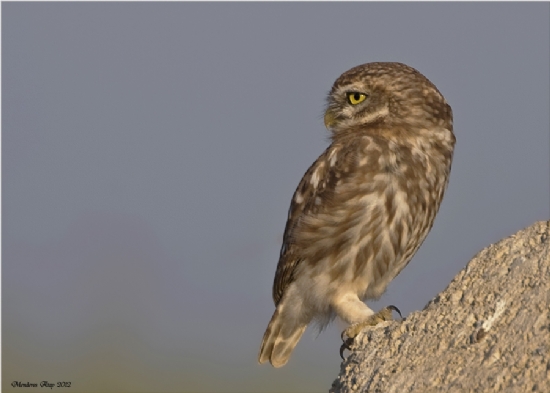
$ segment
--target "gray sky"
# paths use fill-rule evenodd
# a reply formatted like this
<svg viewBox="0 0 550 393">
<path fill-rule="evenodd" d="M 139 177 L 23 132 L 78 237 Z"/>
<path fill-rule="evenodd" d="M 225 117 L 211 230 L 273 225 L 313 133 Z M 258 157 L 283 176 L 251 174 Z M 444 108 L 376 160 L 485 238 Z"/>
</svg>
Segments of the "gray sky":
<svg viewBox="0 0 550 393">
<path fill-rule="evenodd" d="M 271 288 L 290 198 L 303 173 L 326 147 L 328 134 L 322 123 L 325 96 L 335 79 L 348 68 L 371 61 L 398 61 L 413 66 L 434 82 L 453 108 L 457 141 L 450 184 L 433 230 L 413 260 L 373 308 L 395 303 L 405 314 L 422 309 L 480 249 L 528 225 L 549 218 L 549 94 L 549 3 L 420 3 L 297 3 L 3 3 L 2 8 L 2 332 L 3 390 L 11 391 L 10 382 L 71 381 L 71 391 L 326 391 L 339 371 L 340 323 L 335 323 L 316 338 L 310 329 L 298 345 L 289 363 L 282 370 L 256 364 L 261 338 L 273 311 Z"/>
</svg>

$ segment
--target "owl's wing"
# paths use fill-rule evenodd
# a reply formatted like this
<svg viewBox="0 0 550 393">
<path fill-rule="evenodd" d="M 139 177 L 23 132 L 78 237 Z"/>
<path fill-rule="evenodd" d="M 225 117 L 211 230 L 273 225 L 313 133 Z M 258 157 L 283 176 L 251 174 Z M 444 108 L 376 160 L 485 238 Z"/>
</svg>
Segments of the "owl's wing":
<svg viewBox="0 0 550 393">
<path fill-rule="evenodd" d="M 322 214 L 325 217 L 330 216 L 333 209 L 337 209 L 343 200 L 351 197 L 350 193 L 341 192 L 343 184 L 351 182 L 358 159 L 358 146 L 351 147 L 332 144 L 325 151 L 310 167 L 301 180 L 293 196 L 289 211 L 273 287 L 273 298 L 276 306 L 279 303 L 288 285 L 294 281 L 297 266 L 304 260 L 303 245 L 299 243 L 296 235 L 303 230 L 299 224 L 307 218 L 314 218 Z M 339 186 L 339 193 L 335 192 Z"/>
</svg>

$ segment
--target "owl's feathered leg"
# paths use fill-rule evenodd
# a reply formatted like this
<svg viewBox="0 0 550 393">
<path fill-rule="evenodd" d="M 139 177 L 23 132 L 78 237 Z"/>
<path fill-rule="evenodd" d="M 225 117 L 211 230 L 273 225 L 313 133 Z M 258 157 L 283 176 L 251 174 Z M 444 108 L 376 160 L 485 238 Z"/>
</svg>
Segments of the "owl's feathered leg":
<svg viewBox="0 0 550 393">
<path fill-rule="evenodd" d="M 353 324 L 346 329 L 342 332 L 341 337 L 344 342 L 340 348 L 340 355 L 343 360 L 343 351 L 347 349 L 350 350 L 355 337 L 365 328 L 370 326 L 374 326 L 381 322 L 393 320 L 392 311 L 396 311 L 402 319 L 401 311 L 395 306 L 391 305 L 386 307 L 378 312 L 370 316 L 365 320 L 358 323 Z M 347 339 L 343 338 L 347 336 Z"/>
<path fill-rule="evenodd" d="M 283 298 L 277 307 L 272 317 L 264 334 L 258 359 L 258 363 L 262 364 L 269 360 L 272 365 L 277 368 L 285 365 L 288 361 L 293 350 L 307 327 L 309 320 L 303 316 L 303 305 L 301 299 L 297 299 L 290 294 L 294 291 L 289 291 Z"/>
</svg>

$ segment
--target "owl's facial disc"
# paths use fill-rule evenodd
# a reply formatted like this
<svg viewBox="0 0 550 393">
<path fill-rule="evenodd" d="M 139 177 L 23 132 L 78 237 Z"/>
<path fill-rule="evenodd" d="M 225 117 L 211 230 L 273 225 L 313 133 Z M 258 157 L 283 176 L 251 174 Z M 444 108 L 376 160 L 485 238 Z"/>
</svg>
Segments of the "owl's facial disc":
<svg viewBox="0 0 550 393">
<path fill-rule="evenodd" d="M 343 122 L 352 118 L 359 107 L 363 107 L 368 104 L 366 101 L 369 95 L 361 89 L 362 86 L 353 85 L 341 88 L 338 92 L 332 93 L 329 97 L 329 104 L 324 116 L 324 122 L 327 129 L 334 131 Z"/>
<path fill-rule="evenodd" d="M 328 105 L 324 117 L 324 123 L 328 130 L 336 133 L 343 129 L 348 129 L 355 126 L 366 126 L 373 123 L 383 121 L 390 116 L 389 103 L 387 96 L 383 90 L 370 87 L 363 84 L 356 83 L 351 85 L 343 86 L 330 93 L 328 100 Z"/>
<path fill-rule="evenodd" d="M 336 123 L 336 117 L 333 111 L 329 108 L 328 108 L 325 113 L 324 118 L 324 123 L 326 128 L 330 130 Z"/>
</svg>

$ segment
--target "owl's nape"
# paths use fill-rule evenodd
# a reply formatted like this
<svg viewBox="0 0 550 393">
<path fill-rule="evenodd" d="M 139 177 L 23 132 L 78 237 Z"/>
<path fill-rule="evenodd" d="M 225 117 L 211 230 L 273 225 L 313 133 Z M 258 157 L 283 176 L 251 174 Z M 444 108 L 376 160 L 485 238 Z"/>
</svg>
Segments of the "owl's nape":
<svg viewBox="0 0 550 393">
<path fill-rule="evenodd" d="M 389 284 L 411 260 L 431 228 L 448 183 L 455 141 L 452 126 L 452 110 L 435 86 L 415 69 L 399 63 L 369 63 L 350 69 L 335 81 L 328 98 L 325 123 L 332 133 L 331 144 L 308 169 L 299 184 L 292 198 L 273 287 L 276 309 L 265 332 L 258 360 L 279 367 L 287 363 L 294 348 L 308 325 L 313 321 L 322 327 L 336 315 L 351 326 L 343 332 L 350 340 L 363 329 L 392 318 L 393 305 L 375 313 L 363 301 L 381 296 Z"/>
</svg>

